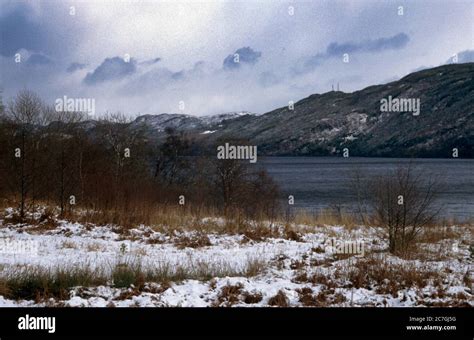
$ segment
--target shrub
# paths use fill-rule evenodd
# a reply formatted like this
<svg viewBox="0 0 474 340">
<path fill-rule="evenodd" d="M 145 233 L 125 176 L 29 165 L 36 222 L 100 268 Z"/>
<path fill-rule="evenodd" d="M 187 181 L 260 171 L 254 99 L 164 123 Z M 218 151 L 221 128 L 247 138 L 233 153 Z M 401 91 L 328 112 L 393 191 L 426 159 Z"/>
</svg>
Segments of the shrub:
<svg viewBox="0 0 474 340">
<path fill-rule="evenodd" d="M 386 229 L 390 252 L 401 254 L 408 252 L 415 244 L 423 228 L 432 226 L 435 221 L 439 211 L 435 204 L 440 187 L 439 180 L 426 173 L 416 170 L 410 165 L 400 166 L 395 170 L 374 178 L 365 190 L 359 182 L 358 195 L 361 205 L 368 205 L 368 210 L 372 212 L 374 223 Z"/>
</svg>

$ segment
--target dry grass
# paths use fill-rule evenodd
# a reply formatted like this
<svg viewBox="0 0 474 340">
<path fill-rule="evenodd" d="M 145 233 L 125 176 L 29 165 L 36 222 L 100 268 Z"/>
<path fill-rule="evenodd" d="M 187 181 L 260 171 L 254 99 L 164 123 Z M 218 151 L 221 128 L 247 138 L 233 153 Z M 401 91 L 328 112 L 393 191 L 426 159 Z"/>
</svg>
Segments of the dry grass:
<svg viewBox="0 0 474 340">
<path fill-rule="evenodd" d="M 420 266 L 413 263 L 393 263 L 384 257 L 373 254 L 363 258 L 352 259 L 340 266 L 333 271 L 326 271 L 322 268 L 319 270 L 310 274 L 303 266 L 293 266 L 296 271 L 293 282 L 298 283 L 309 283 L 315 285 L 322 285 L 331 295 L 336 288 L 364 288 L 370 290 L 375 289 L 378 294 L 390 294 L 396 298 L 398 291 L 413 287 L 421 289 L 432 283 L 435 287 L 440 287 L 445 277 L 445 272 L 433 270 L 426 266 Z M 312 298 L 305 296 L 304 300 L 310 303 Z M 469 276 L 465 275 L 466 281 L 469 281 Z M 471 282 L 463 282 L 467 285 Z"/>
<path fill-rule="evenodd" d="M 160 283 L 179 282 L 186 280 L 191 280 L 208 281 L 217 277 L 252 277 L 260 274 L 266 269 L 267 264 L 259 259 L 255 258 L 248 258 L 244 265 L 237 267 L 225 262 L 206 262 L 202 260 L 197 260 L 191 259 L 187 262 L 182 264 L 176 264 L 164 261 L 155 263 L 152 267 L 143 268 L 140 262 L 135 258 L 124 260 L 120 265 L 120 268 L 117 268 L 121 286 L 129 286 L 132 284 L 139 286 L 145 282 L 156 282 Z"/>
<path fill-rule="evenodd" d="M 241 283 L 234 285 L 228 284 L 222 288 L 218 296 L 216 301 L 213 302 L 212 307 L 229 307 L 240 302 L 240 297 L 242 292 L 243 286 Z"/>
<path fill-rule="evenodd" d="M 297 213 L 291 224 L 280 219 L 277 225 L 284 226 L 282 229 L 263 219 L 250 221 L 238 215 L 224 217 L 219 215 L 215 209 L 201 207 L 169 205 L 151 205 L 143 202 L 144 206 L 126 209 L 106 210 L 98 210 L 86 209 L 78 207 L 74 212 L 68 213 L 67 219 L 73 222 L 78 222 L 84 225 L 111 225 L 116 226 L 114 230 L 125 237 L 129 229 L 142 225 L 146 225 L 159 232 L 168 233 L 175 231 L 195 231 L 205 234 L 213 233 L 226 234 L 244 234 L 244 242 L 249 241 L 262 242 L 269 238 L 283 238 L 296 241 L 302 241 L 302 233 L 311 231 L 296 225 L 303 224 L 310 226 L 337 225 L 344 225 L 351 227 L 356 225 L 354 218 L 350 219 L 348 214 L 338 212 L 337 214 L 332 210 L 325 210 L 316 215 L 302 212 Z M 57 209 L 47 208 L 39 220 L 28 220 L 29 224 L 35 225 L 39 232 L 43 230 L 50 230 L 57 227 Z M 14 214 L 6 223 L 17 223 L 18 218 Z"/>
<path fill-rule="evenodd" d="M 122 291 L 116 300 L 125 300 L 135 297 L 133 296 L 138 296 L 142 293 L 160 294 L 166 291 L 171 286 L 166 283 L 160 285 L 152 284 L 145 283 L 145 284 L 135 287 L 135 286 L 127 288 L 127 289 Z M 84 294 L 80 290 L 75 294 L 82 297 L 86 298 L 89 296 L 83 296 Z"/>
<path fill-rule="evenodd" d="M 299 297 L 299 301 L 302 305 L 306 307 L 313 306 L 319 306 L 321 305 L 317 297 L 313 294 L 313 290 L 308 287 L 304 287 L 300 289 L 296 289 L 297 294 L 298 293 Z"/>
<path fill-rule="evenodd" d="M 81 223 L 93 223 L 99 225 L 103 225 L 112 224 L 119 225 L 127 229 L 136 227 L 141 224 L 149 226 L 158 231 L 179 230 L 199 230 L 200 228 L 213 227 L 208 224 L 202 224 L 198 222 L 205 217 L 213 217 L 217 216 L 214 210 L 201 207 L 197 208 L 172 205 L 150 205 L 144 204 L 144 206 L 125 210 L 118 209 L 116 210 L 88 210 L 76 216 L 76 220 Z"/>
<path fill-rule="evenodd" d="M 345 296 L 340 293 L 336 292 L 334 288 L 327 288 L 322 290 L 317 294 L 313 294 L 313 290 L 308 287 L 303 287 L 305 288 L 295 290 L 299 296 L 299 301 L 303 306 L 308 307 L 324 307 L 341 304 L 345 302 L 346 300 Z"/>
<path fill-rule="evenodd" d="M 336 288 L 337 286 L 336 280 L 329 275 L 328 275 L 319 271 L 310 275 L 309 276 L 307 272 L 303 270 L 298 272 L 297 272 L 293 279 L 293 282 L 300 283 L 310 283 L 314 285 L 318 284 L 319 285 L 323 285 L 327 287 L 328 288 Z"/>
<path fill-rule="evenodd" d="M 432 270 L 426 267 L 421 267 L 414 264 L 408 264 L 392 263 L 383 257 L 377 256 L 372 256 L 364 259 L 359 259 L 352 264 L 350 268 L 346 268 L 346 272 L 341 272 L 342 276 L 348 279 L 353 287 L 360 288 L 372 289 L 372 287 L 377 287 L 377 293 L 386 294 L 391 294 L 395 297 L 399 290 L 406 289 L 412 287 L 423 288 L 431 282 L 440 282 L 444 277 L 443 272 Z"/>
<path fill-rule="evenodd" d="M 27 223 L 31 221 L 31 219 L 23 218 L 19 215 L 19 214 L 15 213 L 8 216 L 4 216 L 4 224 L 11 224 L 15 225 L 20 224 Z"/>
<path fill-rule="evenodd" d="M 30 213 L 27 212 L 23 218 L 20 215 L 16 210 L 13 214 L 5 215 L 3 216 L 4 224 L 23 224 L 36 226 L 33 229 L 29 229 L 33 232 L 40 232 L 55 229 L 58 225 L 57 219 L 57 215 L 54 208 L 46 207 L 47 208 L 37 210 L 41 211 L 39 216 L 35 217 Z M 46 205 L 40 205 L 44 207 Z M 38 203 L 38 207 L 40 206 Z"/>
<path fill-rule="evenodd" d="M 290 303 L 288 298 L 285 293 L 281 290 L 279 290 L 277 294 L 269 299 L 268 304 L 269 306 L 284 307 L 288 307 Z"/>
<path fill-rule="evenodd" d="M 77 249 L 77 247 L 76 243 L 75 243 L 71 241 L 63 241 L 61 245 L 61 248 L 66 249 Z"/>
<path fill-rule="evenodd" d="M 440 220 L 437 224 L 439 226 L 458 226 L 471 228 L 474 224 L 474 217 L 471 217 L 467 219 L 464 219 L 460 220 L 460 219 L 453 216 L 449 217 L 445 217 Z"/>
<path fill-rule="evenodd" d="M 101 252 L 106 250 L 105 246 L 104 246 L 99 243 L 88 243 L 86 246 L 86 250 L 89 252 L 97 252 L 101 251 Z"/>
<path fill-rule="evenodd" d="M 261 301 L 263 298 L 262 294 L 258 292 L 254 293 L 246 292 L 246 291 L 242 293 L 243 298 L 243 302 L 247 304 L 255 304 L 261 302 Z"/>
<path fill-rule="evenodd" d="M 46 208 L 41 215 L 39 219 L 37 228 L 40 230 L 50 230 L 55 229 L 58 225 L 57 219 L 53 209 L 49 208 Z"/>
<path fill-rule="evenodd" d="M 85 224 L 92 223 L 98 225 L 116 225 L 115 231 L 125 238 L 129 237 L 128 230 L 141 224 L 149 226 L 154 230 L 170 235 L 175 231 L 196 231 L 198 236 L 180 236 L 176 243 L 177 247 L 190 247 L 194 248 L 211 245 L 206 239 L 205 234 L 215 233 L 233 235 L 237 234 L 244 235 L 243 242 L 253 241 L 262 242 L 269 238 L 283 238 L 300 242 L 302 237 L 301 232 L 293 227 L 287 226 L 282 230 L 271 225 L 268 221 L 249 221 L 238 218 L 229 218 L 219 219 L 215 211 L 207 209 L 196 209 L 173 206 L 158 206 L 151 210 L 146 209 L 138 213 L 133 211 L 122 212 L 110 211 L 85 212 L 78 215 L 71 220 Z M 161 243 L 161 241 L 149 239 L 149 243 Z"/>
<path fill-rule="evenodd" d="M 301 233 L 295 230 L 295 229 L 288 225 L 286 225 L 284 229 L 283 236 L 286 239 L 295 241 L 299 242 L 303 242 Z"/>
<path fill-rule="evenodd" d="M 297 270 L 305 267 L 306 265 L 305 261 L 301 260 L 291 260 L 290 267 L 290 269 L 295 270 Z"/>
<path fill-rule="evenodd" d="M 238 283 L 234 285 L 228 284 L 223 287 L 219 293 L 216 300 L 212 304 L 213 307 L 229 307 L 242 302 L 246 304 L 255 304 L 261 302 L 263 298 L 262 294 L 258 292 L 251 293 L 243 290 L 243 283 Z"/>
<path fill-rule="evenodd" d="M 175 244 L 178 249 L 191 248 L 199 248 L 209 246 L 213 245 L 212 244 L 208 236 L 202 232 L 198 232 L 193 234 L 187 235 L 179 235 L 176 239 L 175 237 L 174 242 Z"/>
<path fill-rule="evenodd" d="M 418 240 L 419 243 L 437 243 L 440 241 L 447 239 L 456 239 L 460 238 L 459 231 L 452 227 L 437 226 L 433 226 L 428 228 L 425 228 L 419 237 Z"/>
<path fill-rule="evenodd" d="M 360 221 L 356 218 L 355 214 L 348 213 L 344 211 L 337 209 L 331 209 L 323 209 L 316 213 L 311 213 L 304 211 L 297 211 L 294 216 L 292 222 L 298 225 L 298 224 L 312 226 L 339 225 L 344 226 L 350 229 L 359 225 L 360 225 Z"/>
<path fill-rule="evenodd" d="M 244 243 L 250 241 L 262 242 L 266 240 L 267 238 L 271 238 L 276 236 L 276 233 L 271 229 L 265 226 L 259 225 L 255 227 L 249 226 L 243 230 L 244 239 L 243 240 Z"/>
<path fill-rule="evenodd" d="M 145 248 L 141 247 L 133 249 L 132 253 L 136 256 L 140 257 L 147 256 L 147 252 Z"/>
</svg>

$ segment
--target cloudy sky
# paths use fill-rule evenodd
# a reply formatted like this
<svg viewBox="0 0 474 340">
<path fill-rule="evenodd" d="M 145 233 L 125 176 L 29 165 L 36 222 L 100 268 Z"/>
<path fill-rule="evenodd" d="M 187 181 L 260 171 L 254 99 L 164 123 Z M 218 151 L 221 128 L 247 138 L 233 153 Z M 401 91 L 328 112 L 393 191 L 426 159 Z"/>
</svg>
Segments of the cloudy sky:
<svg viewBox="0 0 474 340">
<path fill-rule="evenodd" d="M 35 91 L 52 104 L 56 98 L 95 98 L 97 113 L 120 111 L 131 115 L 173 112 L 202 115 L 234 111 L 247 111 L 263 113 L 314 93 L 325 93 L 338 83 L 342 91 L 350 92 L 371 85 L 392 81 L 420 68 L 437 66 L 448 62 L 457 53 L 459 62 L 474 61 L 474 1 L 466 1 L 305 1 L 203 1 L 11 1 L 2 0 L 0 12 L 0 84 L 5 102 L 20 89 L 27 88 Z"/>
</svg>

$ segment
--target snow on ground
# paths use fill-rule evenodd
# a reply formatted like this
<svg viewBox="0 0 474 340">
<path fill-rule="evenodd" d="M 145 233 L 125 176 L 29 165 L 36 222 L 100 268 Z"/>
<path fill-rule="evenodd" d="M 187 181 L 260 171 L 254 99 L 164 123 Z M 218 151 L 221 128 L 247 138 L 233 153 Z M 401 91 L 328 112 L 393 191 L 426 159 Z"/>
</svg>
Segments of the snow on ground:
<svg viewBox="0 0 474 340">
<path fill-rule="evenodd" d="M 386 252 L 387 243 L 379 238 L 380 229 L 364 227 L 348 229 L 340 226 L 304 227 L 305 232 L 299 241 L 282 238 L 268 238 L 262 241 L 247 240 L 243 235 L 207 234 L 211 244 L 194 248 L 180 246 L 176 241 L 183 237 L 195 237 L 196 231 L 162 233 L 145 226 L 138 226 L 124 235 L 117 227 L 75 223 L 60 220 L 56 227 L 44 230 L 33 226 L 9 224 L 0 219 L 0 241 L 15 246 L 27 244 L 32 246 L 21 253 L 5 247 L 0 254 L 0 277 L 17 268 L 27 266 L 38 266 L 44 268 L 72 267 L 86 264 L 93 268 L 109 270 L 126 258 L 141 262 L 143 269 L 165 264 L 172 269 L 180 266 L 191 268 L 203 263 L 210 267 L 230 269 L 222 272 L 230 274 L 203 280 L 189 279 L 165 283 L 148 282 L 140 287 L 116 288 L 112 281 L 108 286 L 70 288 L 70 299 L 39 301 L 9 300 L 0 295 L 0 307 L 61 305 L 74 307 L 137 306 L 141 307 L 164 306 L 202 307 L 209 306 L 334 306 L 422 306 L 449 305 L 474 306 L 472 288 L 472 255 L 469 249 L 472 231 L 465 227 L 455 227 L 461 238 L 457 240 L 444 239 L 437 243 L 424 245 L 424 259 L 401 259 Z M 426 271 L 425 279 L 422 273 L 410 283 L 396 282 L 396 275 L 371 281 L 367 275 L 376 278 L 379 271 L 391 267 L 396 268 L 407 268 L 406 272 Z M 328 245 L 328 240 L 347 242 L 358 242 L 363 245 L 363 253 L 335 254 L 336 250 Z M 263 269 L 255 275 L 231 275 L 235 272 L 244 272 L 245 267 L 256 262 L 263 264 Z M 383 265 L 370 267 L 371 259 Z M 369 267 L 359 267 L 363 261 L 369 261 Z M 368 270 L 357 277 L 357 270 Z M 439 256 L 441 248 L 446 256 Z"/>
</svg>

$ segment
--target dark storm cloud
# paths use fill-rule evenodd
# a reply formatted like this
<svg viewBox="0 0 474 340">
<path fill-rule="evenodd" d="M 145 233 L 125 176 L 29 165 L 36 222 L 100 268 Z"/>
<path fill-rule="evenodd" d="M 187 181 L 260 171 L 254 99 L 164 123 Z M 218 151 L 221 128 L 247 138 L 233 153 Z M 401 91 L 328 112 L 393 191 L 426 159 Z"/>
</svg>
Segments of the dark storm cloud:
<svg viewBox="0 0 474 340">
<path fill-rule="evenodd" d="M 150 60 L 148 60 L 141 62 L 140 63 L 140 64 L 145 65 L 151 65 L 155 64 L 160 61 L 161 61 L 161 58 L 159 57 L 155 58 Z"/>
<path fill-rule="evenodd" d="M 42 54 L 36 53 L 34 54 L 33 54 L 28 58 L 27 63 L 31 65 L 44 65 L 53 64 L 53 61 L 48 57 Z"/>
<path fill-rule="evenodd" d="M 85 64 L 80 63 L 76 62 L 74 62 L 70 64 L 66 71 L 69 73 L 72 73 L 78 70 L 84 69 L 87 65 Z"/>
<path fill-rule="evenodd" d="M 185 71 L 181 70 L 183 71 L 175 72 L 173 73 L 171 77 L 174 80 L 179 80 L 184 79 L 185 75 Z"/>
<path fill-rule="evenodd" d="M 328 45 L 324 53 L 319 53 L 307 59 L 302 70 L 303 71 L 310 70 L 320 65 L 328 59 L 339 57 L 342 57 L 344 53 L 376 53 L 388 50 L 402 49 L 407 45 L 410 39 L 408 35 L 404 33 L 400 33 L 393 36 L 380 38 L 372 40 L 366 40 L 358 43 L 356 42 L 349 42 L 343 43 L 333 42 Z"/>
<path fill-rule="evenodd" d="M 403 48 L 407 45 L 409 41 L 409 37 L 404 33 L 400 33 L 391 37 L 385 38 L 381 38 L 373 40 L 367 40 L 360 43 L 349 43 L 339 44 L 336 42 L 331 43 L 327 48 L 326 55 L 329 57 L 342 55 L 344 53 L 367 52 L 378 52 L 386 50 L 399 49 Z"/>
<path fill-rule="evenodd" d="M 233 69 L 237 69 L 243 64 L 255 64 L 261 56 L 261 52 L 256 51 L 249 47 L 242 47 L 237 50 L 232 54 L 228 55 L 223 62 L 223 68 L 229 70 Z M 238 55 L 238 62 L 235 62 L 235 56 Z"/>
<path fill-rule="evenodd" d="M 84 83 L 88 85 L 92 85 L 112 80 L 118 80 L 135 73 L 136 71 L 136 63 L 134 59 L 131 59 L 128 63 L 123 59 L 119 57 L 115 57 L 111 58 L 107 58 L 92 72 L 88 73 L 84 79 Z"/>
<path fill-rule="evenodd" d="M 12 57 L 18 50 L 23 49 L 34 51 L 43 51 L 48 40 L 48 36 L 43 25 L 40 24 L 33 21 L 31 17 L 31 10 L 24 4 L 20 4 L 8 13 L 3 13 L 4 16 L 0 18 L 0 54 L 6 57 Z"/>
</svg>

